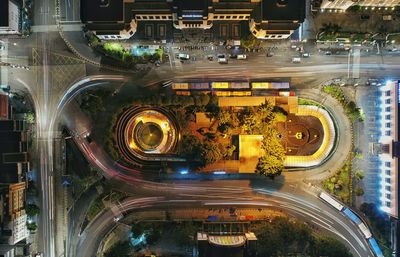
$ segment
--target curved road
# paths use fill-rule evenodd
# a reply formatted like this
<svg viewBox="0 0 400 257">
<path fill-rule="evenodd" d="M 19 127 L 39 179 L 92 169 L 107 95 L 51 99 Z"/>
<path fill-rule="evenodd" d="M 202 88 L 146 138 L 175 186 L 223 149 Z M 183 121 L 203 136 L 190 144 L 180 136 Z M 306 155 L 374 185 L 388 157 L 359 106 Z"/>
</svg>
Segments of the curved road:
<svg viewBox="0 0 400 257">
<path fill-rule="evenodd" d="M 297 182 L 303 179 L 305 175 L 325 173 L 323 169 L 317 168 L 305 173 L 301 172 L 287 173 L 275 182 L 255 176 L 253 179 L 197 181 L 178 181 L 158 183 L 149 181 L 140 171 L 132 170 L 119 165 L 112 160 L 96 142 L 89 143 L 85 138 L 80 135 L 89 130 L 85 115 L 77 108 L 70 104 L 64 114 L 64 122 L 70 131 L 74 131 L 74 139 L 81 150 L 90 162 L 104 172 L 105 176 L 119 189 L 138 195 L 144 195 L 157 197 L 161 195 L 170 202 L 183 201 L 187 206 L 188 201 L 200 201 L 204 203 L 205 199 L 219 200 L 219 204 L 239 205 L 244 204 L 261 206 L 266 204 L 275 203 L 271 206 L 276 206 L 292 213 L 305 220 L 312 220 L 317 225 L 339 236 L 349 247 L 355 256 L 365 257 L 372 256 L 367 243 L 354 225 L 340 213 L 323 203 L 316 196 L 316 192 L 309 194 L 303 193 L 311 188 L 298 188 L 305 185 Z M 99 237 L 109 228 L 113 226 L 112 215 L 101 214 L 105 217 L 94 221 L 94 225 L 98 222 L 102 223 L 91 227 L 78 241 L 89 240 L 81 243 L 70 242 L 70 244 L 79 247 L 76 249 L 70 249 L 70 256 L 79 256 L 82 251 L 89 253 L 87 246 L 91 244 L 97 245 Z M 352 141 L 343 136 L 338 145 L 342 147 L 342 151 L 348 151 Z M 347 156 L 336 155 L 324 165 L 341 164 L 340 160 Z M 340 108 L 333 114 L 339 119 L 348 120 Z M 325 104 L 336 104 L 333 99 L 327 97 Z M 350 125 L 343 121 L 344 127 L 338 128 L 344 130 Z M 152 206 L 163 202 L 154 202 Z M 347 134 L 340 131 L 341 136 Z"/>
</svg>

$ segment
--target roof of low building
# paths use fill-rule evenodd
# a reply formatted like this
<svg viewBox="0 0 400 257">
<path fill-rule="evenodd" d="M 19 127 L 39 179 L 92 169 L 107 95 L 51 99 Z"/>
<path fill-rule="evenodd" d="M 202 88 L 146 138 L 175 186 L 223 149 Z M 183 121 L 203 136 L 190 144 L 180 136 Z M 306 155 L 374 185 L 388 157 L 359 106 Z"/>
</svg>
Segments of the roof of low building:
<svg viewBox="0 0 400 257">
<path fill-rule="evenodd" d="M 83 22 L 91 22 L 89 21 L 98 22 L 115 22 L 124 20 L 123 14 L 124 9 L 124 5 L 123 0 L 81 0 L 81 18 Z"/>
<path fill-rule="evenodd" d="M 8 16 L 9 8 L 9 1 L 7 0 L 5 0 L 0 1 L 0 27 L 8 27 L 9 23 L 9 14 Z"/>
<path fill-rule="evenodd" d="M 306 8 L 305 0 L 262 0 L 261 6 L 262 8 L 262 20 L 267 21 L 273 20 L 288 21 L 296 21 L 303 22 L 305 18 L 305 6 Z"/>
</svg>

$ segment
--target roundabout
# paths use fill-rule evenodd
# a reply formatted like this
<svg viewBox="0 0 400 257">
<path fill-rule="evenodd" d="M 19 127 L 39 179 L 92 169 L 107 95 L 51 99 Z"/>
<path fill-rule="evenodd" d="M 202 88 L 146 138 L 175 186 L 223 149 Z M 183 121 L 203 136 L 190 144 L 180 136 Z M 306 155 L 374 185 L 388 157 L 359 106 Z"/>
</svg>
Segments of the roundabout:
<svg viewBox="0 0 400 257">
<path fill-rule="evenodd" d="M 132 163 L 137 163 L 143 161 L 163 161 L 166 157 L 170 157 L 173 153 L 177 142 L 179 138 L 179 133 L 178 126 L 173 116 L 167 111 L 161 108 L 132 107 L 122 112 L 116 125 L 116 140 L 117 146 L 124 159 Z"/>
</svg>

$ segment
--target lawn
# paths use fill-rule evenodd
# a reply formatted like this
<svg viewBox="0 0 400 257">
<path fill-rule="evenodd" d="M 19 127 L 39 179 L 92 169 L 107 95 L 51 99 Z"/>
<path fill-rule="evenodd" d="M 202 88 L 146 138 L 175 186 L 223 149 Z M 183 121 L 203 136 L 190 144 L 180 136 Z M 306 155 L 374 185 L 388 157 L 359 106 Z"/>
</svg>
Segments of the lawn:
<svg viewBox="0 0 400 257">
<path fill-rule="evenodd" d="M 88 210 L 87 214 L 87 218 L 90 222 L 93 218 L 95 218 L 97 214 L 101 212 L 105 207 L 102 201 L 102 198 L 99 196 L 92 202 Z"/>
<path fill-rule="evenodd" d="M 322 182 L 323 186 L 329 193 L 334 195 L 338 197 L 342 201 L 347 204 L 351 204 L 352 176 L 352 161 L 353 155 L 350 153 L 344 164 L 335 174 L 326 179 Z"/>
</svg>

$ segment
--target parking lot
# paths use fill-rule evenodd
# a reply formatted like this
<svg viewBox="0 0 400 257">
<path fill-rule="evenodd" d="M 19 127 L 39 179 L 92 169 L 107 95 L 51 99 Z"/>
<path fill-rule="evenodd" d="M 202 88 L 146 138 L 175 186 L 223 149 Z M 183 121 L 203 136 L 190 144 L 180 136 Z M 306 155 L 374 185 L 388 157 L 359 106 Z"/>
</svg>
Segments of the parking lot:
<svg viewBox="0 0 400 257">
<path fill-rule="evenodd" d="M 360 181 L 360 184 L 364 190 L 364 194 L 358 203 L 359 204 L 363 202 L 379 203 L 379 190 L 380 184 L 376 181 L 380 181 L 379 158 L 377 154 L 374 154 L 370 151 L 372 143 L 377 143 L 380 136 L 380 114 L 381 110 L 379 96 L 379 91 L 377 86 L 357 87 L 357 102 L 365 112 L 365 121 L 357 126 L 354 127 L 355 133 L 355 148 L 364 156 L 360 159 L 355 158 L 353 169 L 353 173 L 359 170 L 363 170 L 365 175 L 364 179 Z"/>
</svg>

